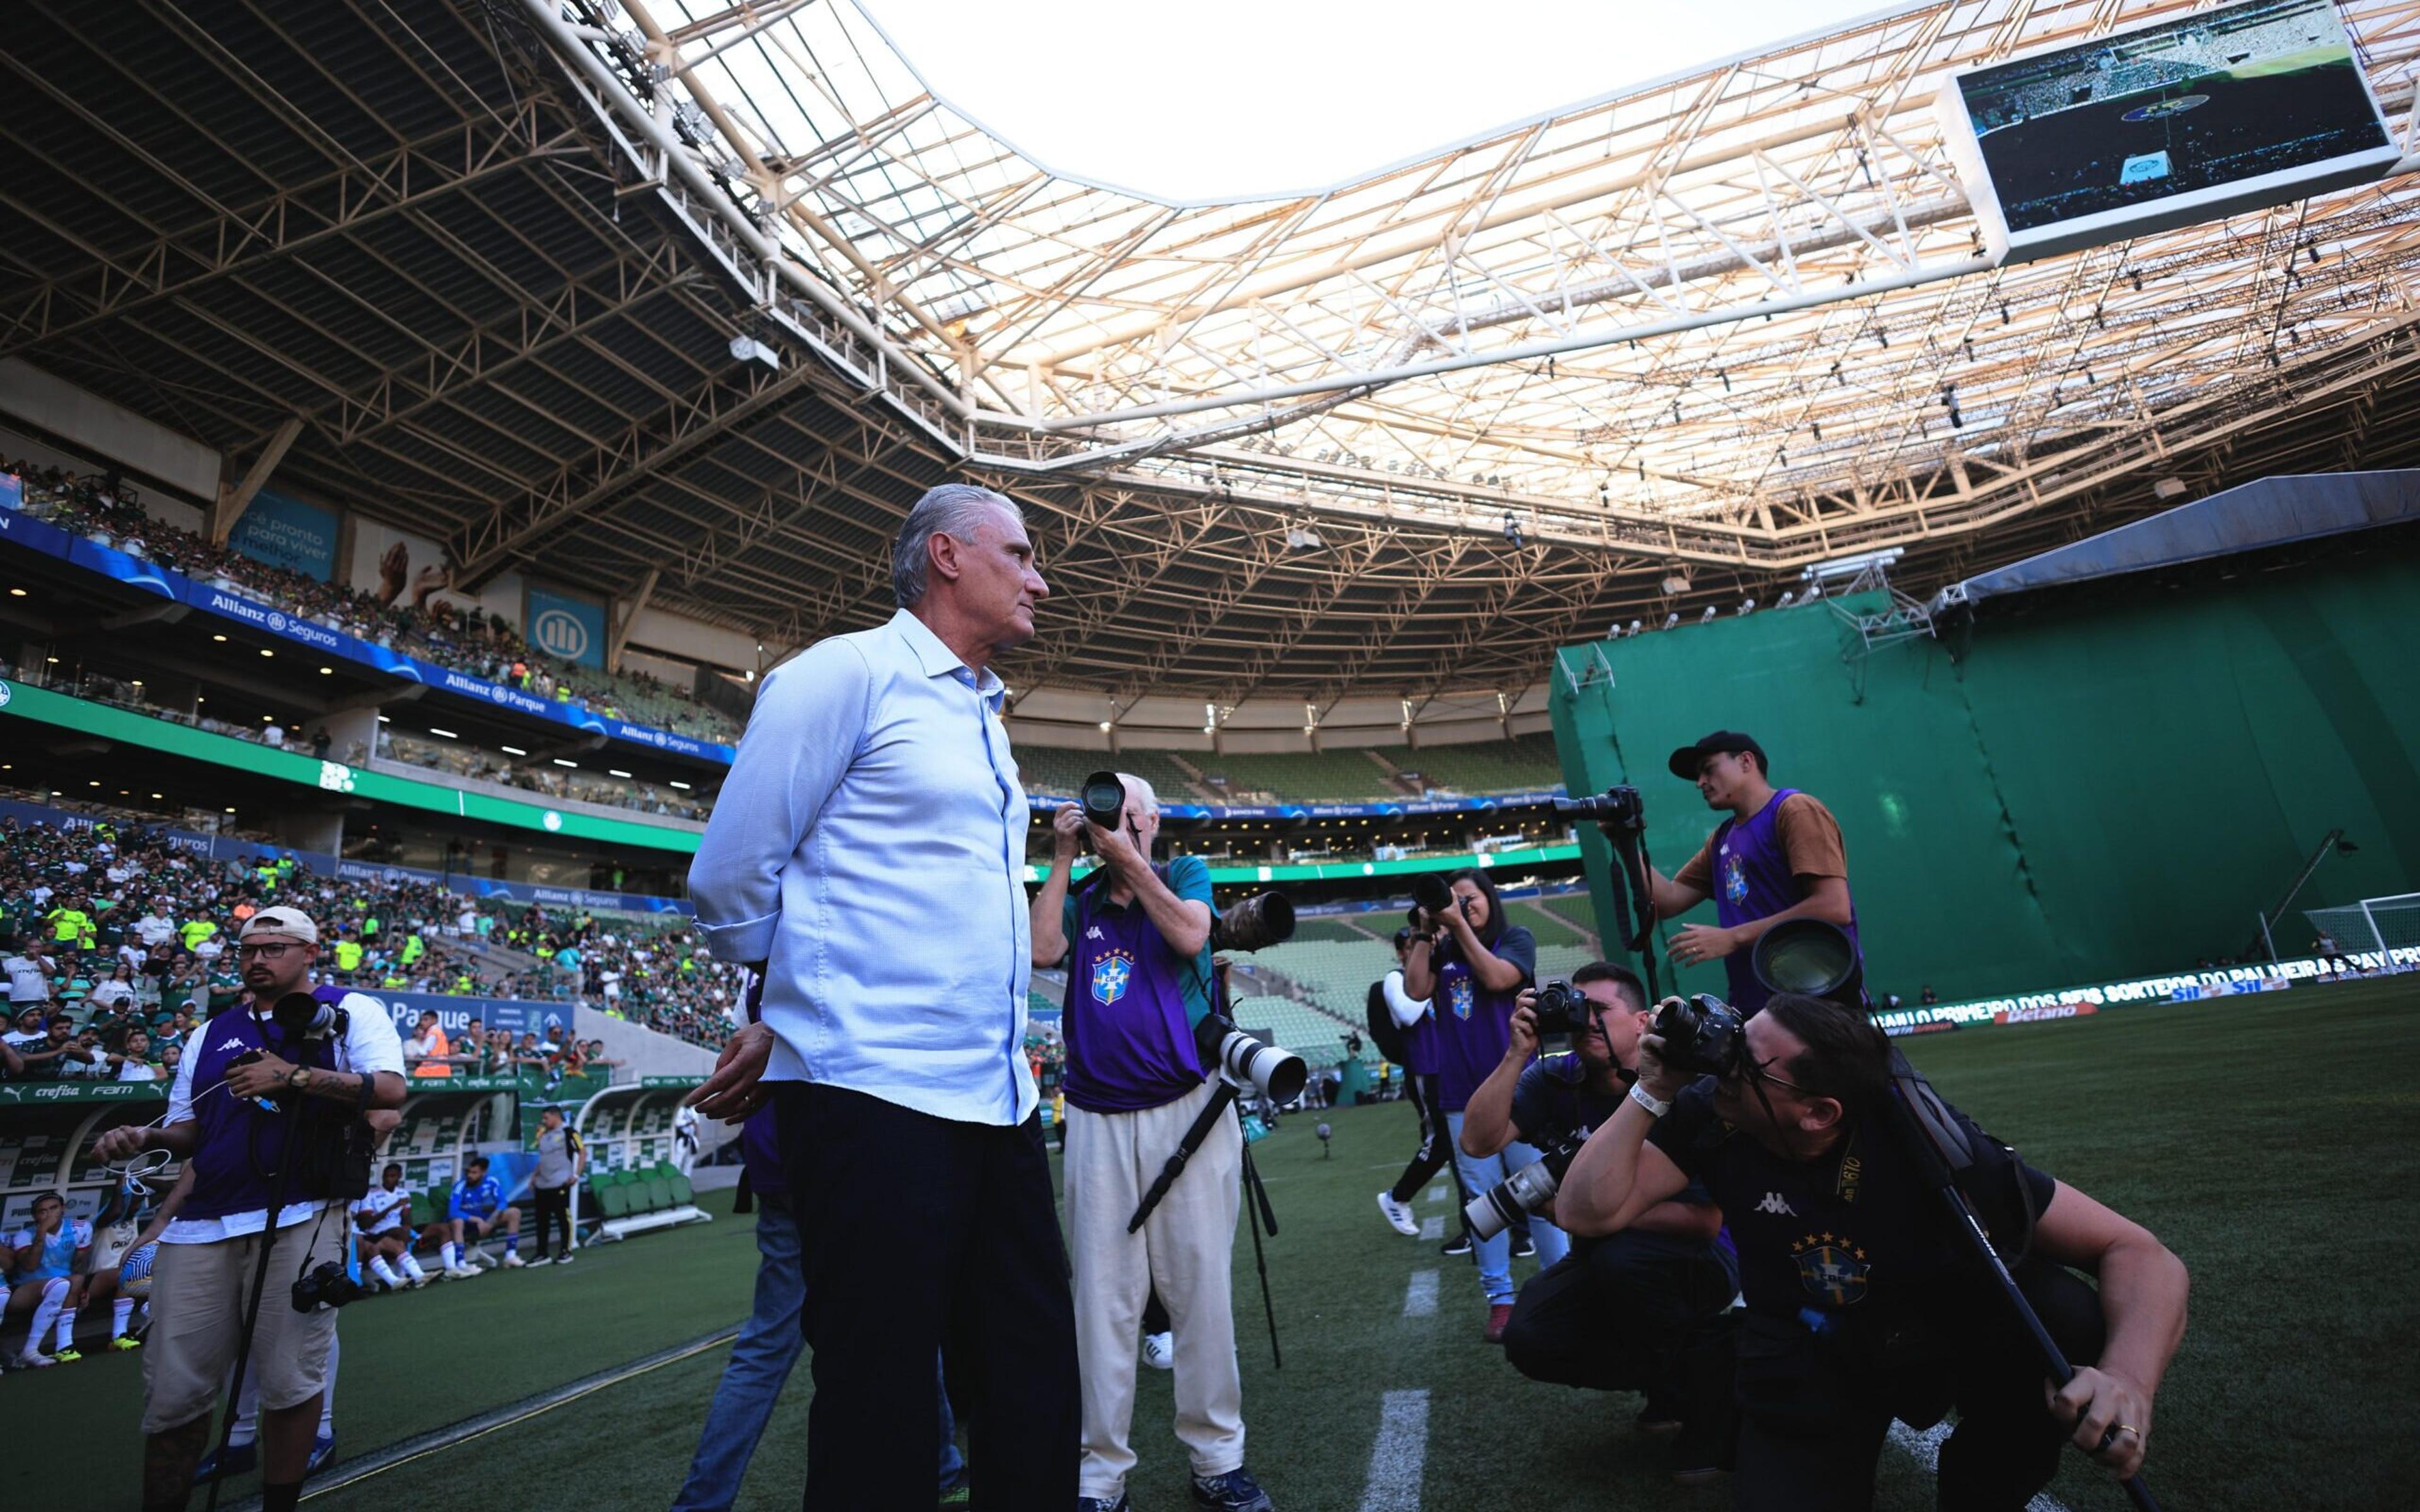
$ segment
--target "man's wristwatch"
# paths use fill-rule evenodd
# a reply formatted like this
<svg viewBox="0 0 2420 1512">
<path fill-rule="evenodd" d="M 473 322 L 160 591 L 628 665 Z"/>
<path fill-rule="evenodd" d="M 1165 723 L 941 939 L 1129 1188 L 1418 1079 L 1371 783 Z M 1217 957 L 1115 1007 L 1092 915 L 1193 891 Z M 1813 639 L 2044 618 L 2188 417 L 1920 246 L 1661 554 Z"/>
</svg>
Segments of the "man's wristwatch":
<svg viewBox="0 0 2420 1512">
<path fill-rule="evenodd" d="M 299 1092 L 308 1092 L 313 1069 L 306 1066 L 298 1066 L 289 1071 L 285 1080 L 289 1087 Z"/>
<path fill-rule="evenodd" d="M 1671 1105 L 1669 1102 L 1656 1098 L 1648 1089 L 1643 1082 L 1634 1082 L 1629 1090 L 1629 1098 L 1648 1112 L 1652 1118 L 1660 1119 L 1669 1112 Z"/>
</svg>

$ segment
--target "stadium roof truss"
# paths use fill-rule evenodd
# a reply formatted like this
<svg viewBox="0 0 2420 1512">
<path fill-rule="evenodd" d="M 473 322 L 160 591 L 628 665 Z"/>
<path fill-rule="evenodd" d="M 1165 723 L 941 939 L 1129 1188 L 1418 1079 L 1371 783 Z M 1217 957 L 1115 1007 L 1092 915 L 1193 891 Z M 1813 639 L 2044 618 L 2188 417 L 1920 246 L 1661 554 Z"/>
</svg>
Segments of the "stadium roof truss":
<svg viewBox="0 0 2420 1512">
<path fill-rule="evenodd" d="M 1903 545 L 1911 574 L 1948 579 L 2153 507 L 2153 474 L 2214 485 L 2238 469 L 2378 462 L 2420 395 L 2412 181 L 2401 176 L 2273 210 L 1994 269 L 1931 105 L 1949 71 L 2199 7 L 1975 0 L 1920 6 L 1553 112 L 1338 185 L 1241 203 L 1179 204 L 1082 180 L 1036 162 L 929 89 L 854 0 L 148 1 L 126 19 L 48 7 L 12 52 L 0 138 L 33 166 L 0 201 L 0 356 L 21 356 L 240 455 L 301 415 L 282 477 L 444 536 L 469 579 L 518 565 L 793 641 L 875 617 L 887 602 L 886 537 L 923 486 L 971 471 L 1026 499 L 1062 600 L 1014 685 L 1309 698 L 1534 684 L 1552 644 L 1851 553 Z M 2420 0 L 2350 0 L 2345 16 L 2412 168 Z"/>
</svg>

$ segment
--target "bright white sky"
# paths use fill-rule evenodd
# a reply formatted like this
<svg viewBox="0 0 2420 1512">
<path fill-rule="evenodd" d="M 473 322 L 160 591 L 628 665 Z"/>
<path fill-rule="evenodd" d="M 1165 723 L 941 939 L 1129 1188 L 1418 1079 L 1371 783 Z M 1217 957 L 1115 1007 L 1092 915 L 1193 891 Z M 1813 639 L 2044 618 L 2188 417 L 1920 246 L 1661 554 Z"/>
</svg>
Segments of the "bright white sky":
<svg viewBox="0 0 2420 1512">
<path fill-rule="evenodd" d="M 863 0 L 867 8 L 934 89 L 1056 170 L 1173 199 L 1223 198 L 1326 186 L 1496 126 L 1886 8 L 1889 0 L 1229 0 L 1212 6 L 1160 0 Z"/>
</svg>

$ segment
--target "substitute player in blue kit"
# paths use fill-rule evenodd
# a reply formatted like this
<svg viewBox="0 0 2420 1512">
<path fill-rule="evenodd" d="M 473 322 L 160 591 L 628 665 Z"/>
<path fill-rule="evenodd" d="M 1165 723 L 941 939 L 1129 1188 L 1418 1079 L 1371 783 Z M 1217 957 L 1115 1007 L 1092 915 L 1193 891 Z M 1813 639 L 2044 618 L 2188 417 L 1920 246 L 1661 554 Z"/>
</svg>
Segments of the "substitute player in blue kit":
<svg viewBox="0 0 2420 1512">
<path fill-rule="evenodd" d="M 442 1249 L 442 1273 L 450 1279 L 462 1279 L 478 1274 L 476 1269 L 464 1263 L 462 1250 L 465 1242 L 476 1242 L 502 1229 L 506 1251 L 502 1264 L 506 1268 L 521 1268 L 525 1263 L 519 1255 L 520 1209 L 506 1204 L 502 1185 L 489 1174 L 489 1163 L 485 1157 L 473 1155 L 465 1163 L 464 1175 L 451 1189 L 445 1224 L 447 1234 Z"/>
</svg>

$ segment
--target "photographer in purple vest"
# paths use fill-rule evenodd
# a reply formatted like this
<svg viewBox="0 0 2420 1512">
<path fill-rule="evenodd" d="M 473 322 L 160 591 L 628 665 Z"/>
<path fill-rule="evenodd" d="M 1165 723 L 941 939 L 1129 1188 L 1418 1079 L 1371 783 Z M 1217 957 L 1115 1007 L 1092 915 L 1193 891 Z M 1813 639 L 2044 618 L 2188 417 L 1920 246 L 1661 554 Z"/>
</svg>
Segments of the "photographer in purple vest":
<svg viewBox="0 0 2420 1512">
<path fill-rule="evenodd" d="M 1508 922 L 1494 881 L 1484 870 L 1471 867 L 1450 878 L 1450 904 L 1441 910 L 1421 909 L 1420 930 L 1409 943 L 1404 964 L 1404 992 L 1432 1003 L 1438 1083 L 1437 1107 L 1446 1120 L 1460 1186 L 1466 1193 L 1486 1192 L 1540 1157 L 1535 1148 L 1515 1140 L 1491 1154 L 1478 1155 L 1464 1142 L 1464 1111 L 1470 1098 L 1502 1061 L 1510 1040 L 1512 1016 L 1519 992 L 1534 984 L 1537 944 L 1528 929 Z M 1467 1231 L 1448 1243 L 1446 1254 L 1474 1253 L 1488 1311 L 1482 1337 L 1499 1344 L 1517 1292 L 1510 1276 L 1513 1244 L 1510 1231 L 1498 1231 L 1493 1238 L 1476 1242 Z M 1567 1238 L 1544 1217 L 1530 1215 L 1531 1241 L 1542 1268 L 1564 1258 Z"/>
<path fill-rule="evenodd" d="M 157 1322 L 145 1347 L 145 1508 L 182 1508 L 209 1433 L 211 1405 L 239 1351 L 243 1318 L 264 1241 L 271 1249 L 247 1372 L 259 1395 L 263 1507 L 271 1512 L 296 1507 L 317 1428 L 336 1314 L 328 1307 L 298 1312 L 290 1299 L 294 1281 L 324 1261 L 340 1260 L 348 1224 L 329 1144 L 341 1150 L 349 1124 L 400 1106 L 406 1093 L 400 1041 L 384 1004 L 366 995 L 345 993 L 332 1005 L 310 987 L 319 940 L 315 921 L 296 908 L 263 908 L 245 922 L 237 949 L 247 996 L 204 1022 L 188 1039 L 161 1126 L 112 1128 L 94 1144 L 95 1158 L 114 1165 L 144 1151 L 163 1151 L 191 1162 L 192 1193 L 161 1236 L 151 1295 Z M 298 994 L 321 996 L 312 1009 L 342 1021 L 307 1029 L 276 1010 Z M 284 1198 L 272 1219 L 271 1201 L 282 1188 Z M 299 1098 L 299 1120 L 287 1117 Z"/>
<path fill-rule="evenodd" d="M 1839 827 L 1831 812 L 1811 795 L 1771 786 L 1766 753 L 1750 735 L 1718 730 L 1671 754 L 1668 765 L 1674 776 L 1696 783 L 1709 809 L 1730 811 L 1699 853 L 1668 881 L 1650 866 L 1644 890 L 1661 918 L 1675 918 L 1713 896 L 1717 905 L 1717 925 L 1684 925 L 1670 937 L 1669 956 L 1680 966 L 1721 959 L 1729 979 L 1729 1001 L 1745 1015 L 1756 1012 L 1770 995 L 1751 967 L 1751 946 L 1765 931 L 1785 919 L 1810 916 L 1836 924 L 1855 943 L 1857 933 Z"/>
<path fill-rule="evenodd" d="M 1033 964 L 1067 966 L 1064 1193 L 1074 1288 L 1083 1427 L 1077 1512 L 1126 1512 L 1125 1479 L 1138 1458 L 1129 1445 L 1141 1319 L 1150 1293 L 1161 1298 L 1172 1331 L 1175 1432 L 1190 1458 L 1192 1504 L 1209 1512 L 1269 1512 L 1271 1503 L 1244 1468 L 1245 1434 L 1231 1301 L 1233 1240 L 1240 1209 L 1243 1134 L 1238 1119 L 1221 1116 L 1137 1234 L 1126 1227 L 1145 1191 L 1215 1093 L 1214 1066 L 1197 1048 L 1196 1030 L 1212 1010 L 1214 909 L 1208 868 L 1200 857 L 1178 856 L 1162 867 L 1150 860 L 1160 815 L 1155 792 L 1144 779 L 1119 772 L 1125 796 L 1117 829 L 1100 827 L 1071 804 L 1055 815 L 1053 861 L 1031 909 Z M 1098 856 L 1102 869 L 1070 892 L 1073 864 L 1081 845 Z"/>
</svg>

